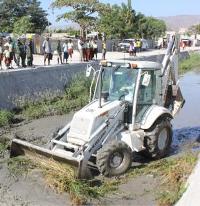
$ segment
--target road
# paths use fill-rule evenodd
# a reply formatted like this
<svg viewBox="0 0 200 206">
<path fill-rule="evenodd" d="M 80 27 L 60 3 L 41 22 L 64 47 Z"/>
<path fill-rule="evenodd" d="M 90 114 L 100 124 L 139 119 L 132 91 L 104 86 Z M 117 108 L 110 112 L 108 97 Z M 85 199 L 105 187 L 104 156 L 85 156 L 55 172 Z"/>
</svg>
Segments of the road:
<svg viewBox="0 0 200 206">
<path fill-rule="evenodd" d="M 128 53 L 118 52 L 107 52 L 106 55 L 106 59 L 113 59 L 111 60 L 118 59 L 132 59 L 134 60 L 139 57 L 146 57 L 156 55 L 164 54 L 166 50 L 160 49 L 162 50 L 152 50 L 144 51 L 140 53 L 137 53 L 137 57 L 133 57 L 133 56 L 130 57 Z M 44 64 L 44 59 L 42 55 L 34 55 L 33 65 L 36 66 L 43 66 Z M 69 57 L 68 62 L 69 64 L 74 63 L 80 63 L 80 56 L 78 51 L 76 50 L 75 49 L 72 59 L 72 61 Z M 200 47 L 189 47 L 184 50 L 185 51 L 193 51 L 200 50 Z M 51 61 L 51 65 L 56 65 L 57 63 L 57 55 L 53 55 L 53 60 Z M 98 60 L 101 60 L 102 56 L 102 54 L 100 53 L 98 53 Z M 15 69 L 17 69 L 17 67 L 15 63 L 13 61 L 12 66 Z M 5 66 L 3 62 L 3 70 L 5 70 Z M 183 51 L 182 49 L 181 51 Z"/>
</svg>

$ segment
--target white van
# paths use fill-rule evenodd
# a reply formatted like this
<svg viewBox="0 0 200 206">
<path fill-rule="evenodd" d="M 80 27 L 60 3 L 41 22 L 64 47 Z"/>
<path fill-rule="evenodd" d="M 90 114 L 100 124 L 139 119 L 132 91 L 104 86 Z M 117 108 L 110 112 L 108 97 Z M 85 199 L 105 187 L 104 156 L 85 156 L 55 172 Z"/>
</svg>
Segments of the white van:
<svg viewBox="0 0 200 206">
<path fill-rule="evenodd" d="M 120 51 L 124 51 L 128 52 L 129 51 L 130 43 L 135 41 L 135 39 L 125 39 L 120 43 L 118 45 L 118 50 Z M 145 39 L 141 39 L 142 45 L 142 46 L 141 50 L 144 51 L 148 49 L 149 49 L 149 45 L 147 40 Z"/>
</svg>

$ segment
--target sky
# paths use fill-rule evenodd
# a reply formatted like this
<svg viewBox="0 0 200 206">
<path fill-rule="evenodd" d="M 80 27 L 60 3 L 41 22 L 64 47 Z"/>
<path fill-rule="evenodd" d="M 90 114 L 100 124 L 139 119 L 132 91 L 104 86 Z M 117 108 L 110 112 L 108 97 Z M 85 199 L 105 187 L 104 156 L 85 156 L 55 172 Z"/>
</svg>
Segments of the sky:
<svg viewBox="0 0 200 206">
<path fill-rule="evenodd" d="M 132 6 L 137 12 L 141 12 L 147 16 L 152 16 L 156 17 L 165 16 L 186 15 L 200 15 L 200 0 L 132 0 Z M 61 25 L 63 25 L 63 22 L 58 23 L 57 24 L 55 20 L 57 15 L 61 14 L 65 11 L 64 9 L 60 10 L 55 10 L 53 14 L 51 9 L 49 9 L 49 6 L 53 0 L 40 0 L 41 2 L 41 6 L 49 13 L 48 18 L 52 24 Z M 100 2 L 107 3 L 116 4 L 127 3 L 127 0 L 100 0 Z"/>
</svg>

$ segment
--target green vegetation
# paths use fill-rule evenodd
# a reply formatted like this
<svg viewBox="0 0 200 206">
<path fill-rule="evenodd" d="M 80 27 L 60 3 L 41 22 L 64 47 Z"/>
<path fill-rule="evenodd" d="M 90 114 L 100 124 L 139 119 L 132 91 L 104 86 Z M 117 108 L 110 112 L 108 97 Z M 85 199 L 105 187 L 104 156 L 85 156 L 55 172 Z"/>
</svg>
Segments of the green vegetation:
<svg viewBox="0 0 200 206">
<path fill-rule="evenodd" d="M 77 205 L 81 205 L 93 198 L 99 198 L 105 196 L 109 192 L 117 190 L 117 186 L 119 182 L 111 179 L 107 181 L 100 186 L 94 186 L 93 181 L 85 181 L 79 180 L 75 178 L 75 169 L 65 164 L 59 163 L 51 159 L 44 158 L 39 155 L 34 155 L 32 156 L 28 155 L 25 157 L 17 157 L 9 159 L 7 163 L 8 164 L 8 168 L 11 174 L 16 178 L 20 177 L 18 176 L 29 174 L 27 173 L 35 168 L 40 169 L 43 174 L 48 185 L 60 193 L 64 192 L 68 192 L 72 201 Z"/>
<path fill-rule="evenodd" d="M 65 114 L 78 109 L 82 107 L 87 104 L 89 96 L 90 79 L 89 81 L 88 78 L 87 78 L 81 75 L 74 78 L 68 88 L 66 88 L 65 94 L 61 97 L 55 98 L 51 100 L 44 100 L 39 102 L 31 103 L 27 103 L 24 107 L 22 113 L 25 118 L 31 119 L 35 119 L 47 116 L 54 115 L 60 115 Z"/>
<path fill-rule="evenodd" d="M 28 172 L 36 167 L 36 165 L 31 161 L 23 156 L 21 156 L 17 157 L 9 158 L 7 161 L 8 168 L 11 175 L 17 178 L 17 177 L 22 175 L 25 174 L 25 175 L 29 173 Z"/>
<path fill-rule="evenodd" d="M 23 16 L 14 23 L 13 33 L 19 35 L 21 35 L 25 33 L 25 34 L 29 32 L 29 30 L 30 32 L 33 26 L 33 22 L 32 24 L 31 19 L 29 16 Z"/>
<path fill-rule="evenodd" d="M 1 136 L 0 141 L 0 158 L 4 158 L 5 155 L 8 149 L 10 144 L 10 140 L 7 138 L 3 136 Z"/>
<path fill-rule="evenodd" d="M 84 106 L 88 103 L 89 95 L 89 90 L 91 81 L 87 78 L 81 75 L 74 77 L 69 86 L 65 90 L 65 94 L 61 97 L 57 97 L 50 100 L 51 99 L 46 99 L 36 102 L 29 102 L 25 103 L 25 106 L 23 106 L 21 114 L 25 119 L 30 119 L 28 120 L 34 119 L 43 118 L 42 117 L 54 115 L 60 115 L 65 114 L 83 107 Z M 15 113 L 5 110 L 0 110 L 0 127 L 5 126 L 7 126 L 13 122 L 14 117 Z"/>
<path fill-rule="evenodd" d="M 132 9 L 131 4 L 127 5 L 123 3 L 121 5 L 114 5 L 110 6 L 110 12 L 100 15 L 100 18 L 98 19 L 97 26 L 99 31 L 104 32 L 105 32 L 108 37 L 111 38 L 121 38 L 119 39 L 126 38 L 154 38 L 162 36 L 165 32 L 166 30 L 166 26 L 164 22 L 164 21 L 151 17 L 146 17 L 141 13 L 137 13 Z"/>
<path fill-rule="evenodd" d="M 0 110 L 0 127 L 9 125 L 12 121 L 14 117 L 14 114 L 13 113 L 6 110 Z"/>
<path fill-rule="evenodd" d="M 200 24 L 196 24 L 192 26 L 188 29 L 188 32 L 187 32 L 189 36 L 193 34 L 195 35 L 200 34 Z"/>
<path fill-rule="evenodd" d="M 200 67 L 200 54 L 198 53 L 192 52 L 194 53 L 191 53 L 189 58 L 185 59 L 180 62 L 180 73 L 184 73 L 193 69 L 196 69 Z"/>
<path fill-rule="evenodd" d="M 118 190 L 118 185 L 125 183 L 131 179 L 129 178 L 135 178 L 139 176 L 149 175 L 150 174 L 159 179 L 160 185 L 158 188 L 157 195 L 157 201 L 159 205 L 163 205 L 170 206 L 174 204 L 181 197 L 183 192 L 185 191 L 186 181 L 188 177 L 191 173 L 196 163 L 197 159 L 197 153 L 188 153 L 180 157 L 164 159 L 152 162 L 130 170 L 129 172 L 122 177 L 116 178 L 102 179 L 100 185 L 96 185 L 97 180 L 86 181 L 82 181 L 75 178 L 75 169 L 65 164 L 59 163 L 51 159 L 41 158 L 39 155 L 29 156 L 29 160 L 19 158 L 19 157 L 10 160 L 9 164 L 9 169 L 16 175 L 27 173 L 30 169 L 37 168 L 41 169 L 42 173 L 43 173 L 47 183 L 49 186 L 57 190 L 57 192 L 68 192 L 72 200 L 75 204 L 80 205 L 90 201 L 92 199 L 98 199 L 105 196 Z"/>
<path fill-rule="evenodd" d="M 78 24 L 82 30 L 84 34 L 87 28 L 87 30 L 93 28 L 94 28 L 96 20 L 97 20 L 97 16 L 99 13 L 103 13 L 106 11 L 108 11 L 108 6 L 107 8 L 106 4 L 101 3 L 97 0 L 56 0 L 52 3 L 52 7 L 55 8 L 68 8 L 65 13 L 57 17 L 59 21 L 61 19 L 70 20 Z"/>
<path fill-rule="evenodd" d="M 23 19 L 23 23 L 24 22 L 23 17 L 27 17 L 27 15 L 30 19 L 30 23 L 32 24 L 32 27 L 27 27 L 29 28 L 27 32 L 25 29 L 24 34 L 25 32 L 36 33 L 40 33 L 44 31 L 46 27 L 49 23 L 47 19 L 47 15 L 46 11 L 43 10 L 40 5 L 40 1 L 36 0 L 17 0 L 11 1 L 13 0 L 6 1 L 8 0 L 4 0 L 0 1 L 0 24 L 1 32 L 5 32 L 12 33 L 14 28 L 14 23 L 16 28 L 16 21 L 19 25 Z M 27 28 L 24 24 L 23 27 Z M 19 19 L 23 18 L 22 19 L 22 20 Z"/>
<path fill-rule="evenodd" d="M 83 36 L 85 30 L 89 31 L 96 30 L 102 33 L 107 35 L 108 38 L 152 38 L 159 37 L 166 32 L 166 26 L 164 21 L 151 17 L 146 17 L 142 14 L 137 12 L 133 9 L 131 4 L 131 0 L 128 0 L 127 4 L 123 3 L 120 5 L 115 4 L 115 5 L 100 3 L 99 1 L 95 0 L 54 0 L 52 7 L 55 8 L 68 8 L 67 12 L 59 16 L 58 15 L 58 20 L 64 19 L 66 20 L 70 20 L 79 24 L 83 32 Z"/>
<path fill-rule="evenodd" d="M 185 190 L 186 182 L 188 177 L 191 173 L 197 161 L 197 154 L 195 153 L 188 153 L 184 155 L 177 158 L 174 158 L 164 159 L 150 163 L 141 168 L 135 169 L 129 172 L 128 176 L 130 177 L 134 177 L 140 175 L 144 175 L 151 174 L 155 176 L 160 178 L 160 186 L 158 191 L 156 191 L 157 193 L 157 200 L 160 206 L 161 205 L 170 206 L 177 202 L 180 198 Z"/>
</svg>

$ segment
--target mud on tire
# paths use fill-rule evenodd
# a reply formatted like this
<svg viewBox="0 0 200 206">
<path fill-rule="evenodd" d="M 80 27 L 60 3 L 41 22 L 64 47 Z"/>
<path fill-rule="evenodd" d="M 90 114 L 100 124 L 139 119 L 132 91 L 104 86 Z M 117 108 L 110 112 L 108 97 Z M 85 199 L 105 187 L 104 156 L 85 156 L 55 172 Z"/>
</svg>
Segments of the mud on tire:
<svg viewBox="0 0 200 206">
<path fill-rule="evenodd" d="M 103 175 L 108 177 L 121 175 L 122 174 L 126 172 L 130 167 L 132 162 L 132 152 L 130 148 L 128 145 L 121 141 L 113 140 L 104 145 L 103 146 L 97 153 L 97 158 L 96 163 L 99 170 Z"/>
<path fill-rule="evenodd" d="M 154 159 L 158 159 L 162 158 L 168 154 L 169 150 L 171 145 L 173 132 L 172 131 L 172 127 L 170 121 L 167 119 L 163 119 L 165 120 L 160 120 L 156 121 L 152 127 L 150 129 L 146 131 L 146 134 L 144 140 L 144 145 L 146 148 L 146 149 L 142 154 L 147 157 Z M 162 142 L 161 138 L 164 138 L 163 142 Z"/>
</svg>

